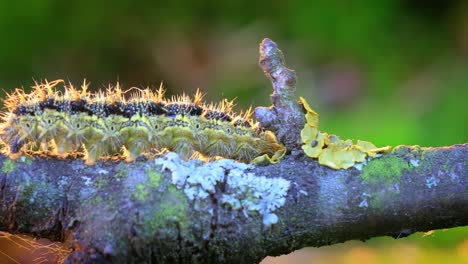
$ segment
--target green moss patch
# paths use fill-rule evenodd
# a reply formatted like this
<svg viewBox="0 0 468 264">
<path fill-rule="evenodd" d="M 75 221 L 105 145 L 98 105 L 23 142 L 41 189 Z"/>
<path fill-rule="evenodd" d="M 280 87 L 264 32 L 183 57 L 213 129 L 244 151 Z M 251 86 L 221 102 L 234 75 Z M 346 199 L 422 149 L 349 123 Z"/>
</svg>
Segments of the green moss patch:
<svg viewBox="0 0 468 264">
<path fill-rule="evenodd" d="M 122 169 L 123 170 L 119 170 L 119 172 L 117 172 L 114 176 L 114 177 L 119 179 L 124 178 L 127 176 L 127 172 L 126 171 Z"/>
<path fill-rule="evenodd" d="M 189 226 L 188 211 L 188 202 L 184 193 L 173 186 L 168 186 L 160 200 L 159 204 L 155 204 L 151 209 L 145 213 L 143 219 L 145 230 L 143 233 L 147 235 L 153 236 L 155 232 L 171 231 L 171 228 L 165 229 L 160 228 L 176 225 L 180 227 L 182 231 L 186 230 Z M 176 234 L 167 234 L 165 235 L 176 236 Z"/>
<path fill-rule="evenodd" d="M 375 159 L 368 163 L 368 165 L 364 167 L 361 174 L 361 178 L 365 181 L 369 183 L 394 183 L 399 182 L 401 176 L 404 170 L 409 170 L 409 164 L 405 160 L 394 155 L 390 154 L 377 159 Z"/>
<path fill-rule="evenodd" d="M 180 226 L 183 228 L 187 227 L 187 220 L 188 202 L 186 197 L 184 193 L 180 190 L 173 186 L 168 186 L 168 187 L 159 206 L 159 208 L 156 219 L 160 224 L 164 224 L 168 221 L 174 221 L 179 222 Z"/>
<path fill-rule="evenodd" d="M 146 185 L 144 185 L 140 183 L 135 186 L 136 189 L 134 195 L 137 200 L 144 201 L 147 196 L 148 196 L 148 192 L 145 186 Z"/>
<path fill-rule="evenodd" d="M 3 164 L 2 168 L 2 172 L 6 174 L 11 172 L 15 170 L 16 168 L 15 162 L 11 160 L 6 160 Z"/>
<path fill-rule="evenodd" d="M 148 178 L 147 183 L 148 186 L 153 188 L 157 188 L 159 187 L 162 180 L 162 176 L 160 173 L 156 172 L 151 169 L 148 169 L 147 174 Z"/>
</svg>

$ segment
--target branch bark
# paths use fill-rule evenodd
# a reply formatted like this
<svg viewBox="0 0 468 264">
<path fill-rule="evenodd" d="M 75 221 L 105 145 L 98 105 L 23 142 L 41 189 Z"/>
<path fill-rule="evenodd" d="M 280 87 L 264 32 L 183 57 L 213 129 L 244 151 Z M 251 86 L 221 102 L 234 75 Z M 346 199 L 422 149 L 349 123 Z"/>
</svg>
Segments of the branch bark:
<svg viewBox="0 0 468 264">
<path fill-rule="evenodd" d="M 364 240 L 376 236 L 388 235 L 398 238 L 414 232 L 468 225 L 468 173 L 467 168 L 468 144 L 436 148 L 423 148 L 416 146 L 399 146 L 392 152 L 368 161 L 364 167 L 345 170 L 334 170 L 320 165 L 314 160 L 299 154 L 286 156 L 281 163 L 264 167 L 256 167 L 228 160 L 205 163 L 197 161 L 183 161 L 176 155 L 170 153 L 158 159 L 131 163 L 112 161 L 101 162 L 92 167 L 86 166 L 79 160 L 61 160 L 44 157 L 23 157 L 14 162 L 0 155 L 0 230 L 15 233 L 27 233 L 67 243 L 73 250 L 66 263 L 188 263 L 255 263 L 267 256 L 284 254 L 303 247 L 328 245 L 354 239 Z M 289 104 L 290 114 L 295 115 L 302 111 L 295 103 L 295 97 L 289 96 L 289 103 L 273 105 L 272 110 Z M 281 90 L 291 95 L 291 89 L 274 81 L 282 79 L 278 75 L 271 80 Z"/>
<path fill-rule="evenodd" d="M 399 147 L 393 152 L 371 161 L 362 169 L 334 170 L 318 165 L 316 161 L 303 157 L 288 157 L 282 163 L 264 167 L 246 168 L 223 164 L 209 165 L 163 158 L 153 161 L 128 164 L 109 161 L 87 168 L 81 161 L 38 158 L 14 162 L 0 158 L 3 168 L 0 177 L 0 230 L 16 233 L 28 233 L 70 243 L 74 250 L 67 263 L 140 262 L 146 261 L 184 263 L 255 263 L 269 255 L 284 254 L 303 247 L 328 245 L 352 239 L 364 240 L 371 237 L 386 235 L 401 237 L 420 231 L 468 225 L 468 177 L 467 168 L 468 144 L 439 148 Z M 248 204 L 236 205 L 222 197 L 227 194 L 253 203 L 268 204 L 268 199 L 248 197 L 248 190 L 269 180 L 282 179 L 289 182 L 286 195 L 272 199 L 285 199 L 283 204 L 268 212 L 250 208 Z M 246 177 L 244 172 L 254 177 L 240 188 L 234 183 L 228 181 L 227 177 Z M 211 183 L 200 180 L 208 177 L 218 169 L 224 177 Z M 185 173 L 193 173 L 196 180 L 179 184 L 177 179 Z M 275 223 L 267 222 L 273 213 L 279 220 Z M 276 186 L 269 186 L 274 193 Z"/>
</svg>

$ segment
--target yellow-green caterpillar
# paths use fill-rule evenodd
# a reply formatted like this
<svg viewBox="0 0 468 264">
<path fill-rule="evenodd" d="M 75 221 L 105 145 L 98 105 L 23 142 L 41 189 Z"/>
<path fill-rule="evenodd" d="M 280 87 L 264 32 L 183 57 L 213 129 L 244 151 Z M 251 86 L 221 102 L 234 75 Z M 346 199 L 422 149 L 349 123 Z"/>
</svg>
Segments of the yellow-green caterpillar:
<svg viewBox="0 0 468 264">
<path fill-rule="evenodd" d="M 255 158 L 265 154 L 271 157 L 283 151 L 284 147 L 278 143 L 273 133 L 262 128 L 252 121 L 250 109 L 244 113 L 236 114 L 232 112 L 233 103 L 225 100 L 217 104 L 206 104 L 202 102 L 203 96 L 198 90 L 193 99 L 185 95 L 164 100 L 164 90 L 136 89 L 127 100 L 119 85 L 104 92 L 90 93 L 85 81 L 79 90 L 72 85 L 64 85 L 62 92 L 54 88 L 63 80 L 57 80 L 52 82 L 38 83 L 33 87 L 33 91 L 28 94 L 18 89 L 4 101 L 6 111 L 2 113 L 2 122 L 0 126 L 0 142 L 3 146 L 2 152 L 12 158 L 16 158 L 23 153 L 34 153 L 38 152 L 59 157 L 73 156 L 82 153 L 86 164 L 93 165 L 99 158 L 112 156 L 121 157 L 130 162 L 142 155 L 154 153 L 165 149 L 176 152 L 186 158 L 196 155 L 210 158 L 219 156 L 249 162 Z"/>
</svg>

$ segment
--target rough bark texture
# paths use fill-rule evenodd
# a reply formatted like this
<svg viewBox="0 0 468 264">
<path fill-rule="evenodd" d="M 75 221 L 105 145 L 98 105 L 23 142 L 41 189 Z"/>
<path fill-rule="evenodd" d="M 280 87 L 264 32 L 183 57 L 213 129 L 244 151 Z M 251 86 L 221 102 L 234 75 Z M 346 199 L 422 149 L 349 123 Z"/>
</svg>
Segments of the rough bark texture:
<svg viewBox="0 0 468 264">
<path fill-rule="evenodd" d="M 114 161 L 100 162 L 90 168 L 80 160 L 60 160 L 44 157 L 22 157 L 15 162 L 0 155 L 0 230 L 15 233 L 27 233 L 68 243 L 74 250 L 67 259 L 66 263 L 257 263 L 266 256 L 285 254 L 305 246 L 322 246 L 354 239 L 362 240 L 376 236 L 388 235 L 402 237 L 420 231 L 468 225 L 468 144 L 440 148 L 398 147 L 392 152 L 368 161 L 365 166 L 343 170 L 335 170 L 319 165 L 316 160 L 300 155 L 289 155 L 280 163 L 264 167 L 256 167 L 227 160 L 205 163 L 197 161 L 183 161 L 173 153 L 154 160 L 127 163 Z M 260 63 L 274 86 L 273 107 L 257 109 L 256 116 L 264 126 L 274 130 L 291 151 L 298 147 L 300 129 L 304 124 L 303 114 L 294 94 L 295 74 L 285 67 L 281 52 L 271 40 L 264 40 L 260 46 L 261 58 Z"/>
<path fill-rule="evenodd" d="M 277 223 L 267 225 L 261 212 L 227 205 L 222 198 L 223 194 L 236 192 L 226 179 L 215 182 L 213 191 L 205 197 L 187 196 L 189 183 L 177 186 L 174 182 L 174 168 L 164 168 L 161 164 L 167 160 L 140 162 L 130 164 L 107 162 L 88 168 L 79 160 L 27 159 L 13 162 L 1 157 L 2 169 L 0 176 L 0 230 L 18 233 L 28 233 L 70 243 L 76 249 L 68 259 L 68 263 L 119 262 L 124 263 L 163 262 L 186 263 L 256 263 L 268 255 L 285 254 L 302 247 L 328 245 L 352 239 L 362 240 L 376 236 L 387 235 L 401 237 L 420 231 L 468 225 L 468 173 L 467 168 L 468 144 L 442 148 L 399 147 L 393 152 L 371 161 L 362 169 L 334 170 L 321 166 L 307 157 L 289 157 L 278 165 L 246 169 L 255 177 L 271 179 L 282 178 L 290 182 L 283 205 L 273 211 L 278 217 Z M 228 177 L 233 168 L 224 169 L 223 173 Z M 211 167 L 206 171 L 207 175 L 215 168 Z M 196 164 L 197 168 L 203 168 L 203 164 Z"/>
</svg>

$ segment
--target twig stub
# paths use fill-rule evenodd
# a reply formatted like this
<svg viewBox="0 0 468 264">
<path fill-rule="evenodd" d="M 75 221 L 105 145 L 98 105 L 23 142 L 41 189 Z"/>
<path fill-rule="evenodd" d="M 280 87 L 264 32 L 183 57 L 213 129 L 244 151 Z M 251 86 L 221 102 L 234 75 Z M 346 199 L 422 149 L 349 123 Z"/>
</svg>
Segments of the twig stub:
<svg viewBox="0 0 468 264">
<path fill-rule="evenodd" d="M 274 92 L 271 96 L 272 106 L 268 107 L 257 107 L 255 110 L 255 116 L 262 126 L 274 132 L 280 142 L 284 144 L 288 150 L 298 149 L 301 145 L 300 136 L 300 130 L 304 127 L 305 121 L 303 110 L 297 101 L 296 90 L 296 75 L 294 71 L 285 67 L 284 55 L 275 42 L 266 37 L 260 44 L 259 52 L 260 54 L 259 63 L 265 74 L 269 78 L 272 83 Z"/>
</svg>

